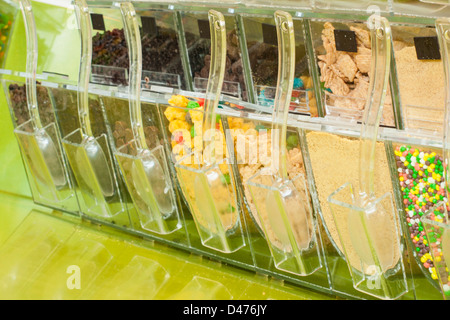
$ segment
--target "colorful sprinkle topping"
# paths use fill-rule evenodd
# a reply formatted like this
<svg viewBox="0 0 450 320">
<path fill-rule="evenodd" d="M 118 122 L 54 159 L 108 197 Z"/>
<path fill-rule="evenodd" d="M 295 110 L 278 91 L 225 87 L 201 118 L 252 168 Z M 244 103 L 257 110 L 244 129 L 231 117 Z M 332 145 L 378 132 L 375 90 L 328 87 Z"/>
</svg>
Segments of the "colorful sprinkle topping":
<svg viewBox="0 0 450 320">
<path fill-rule="evenodd" d="M 427 239 L 425 231 L 420 218 L 438 202 L 443 201 L 448 204 L 445 191 L 444 170 L 444 162 L 442 157 L 434 152 L 424 152 L 416 148 L 402 145 L 404 146 L 397 146 L 394 151 L 396 160 L 399 182 L 403 197 L 404 211 L 408 225 L 410 237 L 415 247 L 416 253 L 424 267 L 429 270 L 433 279 L 438 278 L 430 251 L 430 242 L 433 243 L 434 239 Z M 437 210 L 436 215 L 441 215 L 444 213 Z"/>
</svg>

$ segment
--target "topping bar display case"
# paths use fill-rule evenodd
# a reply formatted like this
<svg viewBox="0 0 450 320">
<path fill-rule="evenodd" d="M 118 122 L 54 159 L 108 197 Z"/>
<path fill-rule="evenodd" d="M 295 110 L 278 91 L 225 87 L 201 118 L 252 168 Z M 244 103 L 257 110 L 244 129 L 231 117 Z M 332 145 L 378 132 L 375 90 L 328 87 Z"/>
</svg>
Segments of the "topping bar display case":
<svg viewBox="0 0 450 320">
<path fill-rule="evenodd" d="M 447 168 L 448 138 L 448 22 L 445 18 L 450 9 L 447 1 L 380 1 L 275 1 L 267 0 L 233 1 L 183 0 L 153 1 L 74 0 L 60 19 L 68 41 L 73 41 L 80 51 L 67 54 L 56 40 L 37 49 L 33 40 L 43 17 L 35 15 L 37 29 L 33 27 L 33 9 L 44 5 L 34 1 L 24 0 L 10 12 L 25 23 L 27 38 L 11 36 L 5 47 L 0 76 L 35 202 L 99 224 L 114 227 L 120 232 L 141 237 L 313 290 L 350 299 L 390 299 L 419 300 L 448 298 L 449 284 L 446 267 L 448 204 Z M 8 59 L 11 48 L 27 48 L 21 64 Z M 4 30 L 20 35 L 17 24 L 2 23 L 0 18 L 1 42 Z M 43 51 L 52 53 L 48 62 L 38 58 Z"/>
</svg>

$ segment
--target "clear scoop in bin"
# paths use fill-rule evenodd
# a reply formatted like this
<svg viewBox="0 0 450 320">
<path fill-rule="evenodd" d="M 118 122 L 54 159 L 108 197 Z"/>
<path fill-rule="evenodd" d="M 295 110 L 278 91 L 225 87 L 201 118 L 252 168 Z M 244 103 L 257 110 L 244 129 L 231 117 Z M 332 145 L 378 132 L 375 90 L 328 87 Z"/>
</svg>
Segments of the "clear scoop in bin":
<svg viewBox="0 0 450 320">
<path fill-rule="evenodd" d="M 391 31 L 387 19 L 372 14 L 368 21 L 373 26 L 370 30 L 372 52 L 371 73 L 369 93 L 364 112 L 360 138 L 359 171 L 359 181 L 357 186 L 347 182 L 327 198 L 339 236 L 341 247 L 347 263 L 354 287 L 358 291 L 383 299 L 395 299 L 406 293 L 408 289 L 401 251 L 400 234 L 398 219 L 391 194 L 387 192 L 381 196 L 376 196 L 374 188 L 374 166 L 377 135 L 388 85 L 391 50 Z"/>
<path fill-rule="evenodd" d="M 450 275 L 447 261 L 450 261 L 450 226 L 448 223 L 448 205 L 444 202 L 439 202 L 422 216 L 421 219 L 426 233 L 426 237 L 429 245 L 433 263 L 443 296 L 444 300 L 450 300 L 450 280 L 449 282 Z"/>
</svg>

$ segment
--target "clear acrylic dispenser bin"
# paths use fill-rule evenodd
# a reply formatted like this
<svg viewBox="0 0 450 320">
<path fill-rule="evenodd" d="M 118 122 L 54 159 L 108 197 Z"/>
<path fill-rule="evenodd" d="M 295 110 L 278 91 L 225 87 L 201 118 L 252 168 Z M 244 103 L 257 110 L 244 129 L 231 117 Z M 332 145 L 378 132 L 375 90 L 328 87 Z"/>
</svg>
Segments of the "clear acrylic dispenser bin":
<svg viewBox="0 0 450 320">
<path fill-rule="evenodd" d="M 360 151 L 360 169 L 359 186 L 346 183 L 329 196 L 328 201 L 341 242 L 355 289 L 381 299 L 397 299 L 403 295 L 409 290 L 402 255 L 401 231 L 391 193 L 386 193 L 380 197 L 376 197 L 374 191 L 374 173 L 375 147 L 382 106 L 385 98 L 388 80 L 391 52 L 391 31 L 387 20 L 378 16 L 371 16 L 374 28 L 371 29 L 372 63 L 370 97 L 366 106 L 363 123 L 361 130 Z"/>
<path fill-rule="evenodd" d="M 123 199 L 122 184 L 117 173 L 116 165 L 111 153 L 110 144 L 102 114 L 99 109 L 101 106 L 98 97 L 89 97 L 89 80 L 91 72 L 92 54 L 92 29 L 94 24 L 92 14 L 85 1 L 75 1 L 75 8 L 80 29 L 81 47 L 82 51 L 78 84 L 78 91 L 77 102 L 80 127 L 63 138 L 63 145 L 76 179 L 79 193 L 81 212 L 91 219 L 127 228 L 131 224 Z M 92 100 L 96 103 L 91 104 Z"/>
<path fill-rule="evenodd" d="M 116 87 L 120 87 L 128 85 L 129 69 L 129 61 L 127 44 L 125 38 L 125 31 L 120 10 L 117 6 L 118 2 L 109 1 L 99 2 L 86 0 L 89 10 L 91 29 L 92 47 L 91 70 L 89 74 L 89 80 L 91 84 L 95 84 Z"/>
<path fill-rule="evenodd" d="M 255 175 L 248 180 L 248 186 L 258 214 L 258 220 L 262 227 L 276 267 L 281 270 L 303 276 L 310 275 L 322 266 L 319 247 L 316 243 L 314 221 L 312 215 L 312 208 L 310 204 L 306 178 L 303 174 L 289 175 L 287 164 L 288 152 L 286 142 L 289 107 L 295 68 L 295 49 L 294 26 L 292 18 L 288 12 L 276 11 L 274 15 L 277 31 L 279 58 L 278 78 L 274 102 L 271 134 L 272 138 L 272 162 L 270 166 L 262 169 Z"/>
<path fill-rule="evenodd" d="M 324 116 L 334 121 L 343 121 L 349 123 L 357 123 L 362 121 L 369 89 L 369 73 L 371 66 L 371 47 L 370 24 L 365 20 L 358 20 L 354 21 L 334 19 L 311 19 L 309 23 L 309 33 L 312 41 L 313 57 L 316 71 L 319 77 L 320 89 L 320 107 Z M 380 125 L 391 127 L 395 127 L 397 123 L 391 92 L 389 84 L 385 98 Z"/>
<path fill-rule="evenodd" d="M 295 241 L 305 242 L 311 241 L 310 251 L 303 249 L 303 253 L 309 252 L 311 260 L 311 265 L 322 259 L 321 236 L 317 227 L 319 223 L 315 216 L 308 215 L 313 211 L 304 214 L 298 213 L 289 214 L 290 221 L 286 222 L 291 235 L 294 239 L 287 240 L 286 226 L 279 219 L 268 220 L 268 214 L 258 212 L 258 204 L 265 203 L 260 199 L 265 199 L 268 194 L 275 195 L 279 186 L 269 184 L 273 175 L 258 175 L 258 172 L 270 172 L 272 147 L 271 120 L 272 107 L 264 107 L 253 104 L 243 104 L 242 108 L 231 115 L 222 115 L 222 119 L 226 133 L 226 140 L 231 157 L 240 201 L 247 226 L 249 245 L 254 255 L 255 267 L 263 272 L 303 285 L 311 287 L 331 288 L 326 263 L 321 264 L 315 272 L 298 269 L 298 265 L 295 258 L 296 253 L 292 250 L 291 243 L 298 247 Z M 296 189 L 300 191 L 297 197 L 291 197 L 295 201 L 301 198 L 302 206 L 307 212 L 312 206 L 304 159 L 306 155 L 303 151 L 304 145 L 302 130 L 289 126 L 285 128 L 286 165 L 289 176 L 294 182 Z M 247 17 L 246 13 L 239 10 L 237 14 L 238 26 L 243 26 Z M 297 52 L 298 44 L 297 37 L 295 37 L 295 57 L 294 66 L 302 54 Z M 309 226 L 312 228 L 305 231 L 305 218 L 311 218 Z M 293 21 L 295 34 L 301 31 L 297 31 L 296 26 L 301 25 L 302 21 Z M 238 28 L 240 36 L 240 43 L 245 42 L 242 29 Z M 275 122 L 281 129 L 284 122 L 279 120 Z M 268 17 L 266 10 L 265 19 L 274 19 Z M 262 111 L 257 116 L 255 110 Z M 278 70 L 278 61 L 274 67 Z M 257 20 L 259 27 L 262 21 Z M 275 217 L 277 212 L 270 216 Z"/>
<path fill-rule="evenodd" d="M 184 8 L 180 13 L 184 38 L 187 50 L 187 70 L 189 79 L 191 79 L 191 91 L 205 93 L 207 87 L 210 70 L 211 52 L 211 38 L 209 29 L 208 14 L 206 10 L 188 11 L 188 8 Z M 236 100 L 248 101 L 248 96 L 247 87 L 238 33 L 233 9 L 226 11 L 224 10 L 220 11 L 224 16 L 226 28 L 226 53 L 224 78 L 221 93 Z"/>
<path fill-rule="evenodd" d="M 434 25 L 414 23 L 408 24 L 391 24 L 393 43 L 393 54 L 397 81 L 402 127 L 407 131 L 414 133 L 423 133 L 433 135 L 439 139 L 442 134 L 444 106 L 445 100 L 444 73 L 437 34 Z"/>
<path fill-rule="evenodd" d="M 131 119 L 131 129 L 133 139 L 120 146 L 114 153 L 119 163 L 121 171 L 137 212 L 141 230 L 161 235 L 171 234 L 183 227 L 179 212 L 176 192 L 173 186 L 166 156 L 164 146 L 156 141 L 147 141 L 146 137 L 141 108 L 141 88 L 142 60 L 141 39 L 137 14 L 131 3 L 121 3 L 120 8 L 123 14 L 125 33 L 128 45 L 130 59 L 129 84 L 129 111 Z M 150 149 L 151 144 L 156 144 L 155 148 Z"/>
<path fill-rule="evenodd" d="M 142 62 L 142 90 L 147 91 L 164 93 L 171 89 L 176 90 L 185 89 L 189 88 L 187 84 L 189 78 L 185 76 L 186 62 L 183 55 L 184 44 L 179 25 L 179 11 L 175 9 L 172 5 L 155 4 L 147 2 L 135 2 L 133 5 L 138 17 L 139 25 L 139 29 L 141 36 Z"/>
<path fill-rule="evenodd" d="M 443 145 L 444 165 L 443 175 L 445 182 L 443 197 L 443 201 L 439 202 L 423 215 L 421 218 L 426 234 L 426 239 L 430 247 L 430 252 L 432 257 L 431 264 L 437 279 L 439 283 L 444 300 L 450 300 L 450 275 L 447 262 L 450 258 L 450 233 L 448 196 L 449 196 L 449 180 L 448 162 L 450 158 L 450 151 L 449 147 L 450 141 L 450 111 L 448 86 L 450 79 L 450 55 L 449 51 L 450 45 L 450 20 L 447 18 L 441 18 L 436 21 L 436 29 L 438 34 L 445 74 L 445 87 L 448 89 L 445 91 L 444 122 L 443 130 L 444 132 Z"/>
<path fill-rule="evenodd" d="M 247 49 L 248 54 L 244 57 L 245 61 L 248 65 L 249 72 L 248 81 L 251 94 L 250 101 L 263 107 L 267 107 L 268 111 L 273 105 L 275 96 L 277 80 L 278 60 L 277 36 L 274 18 L 266 14 L 252 14 L 244 12 L 239 15 L 239 25 L 243 39 L 243 44 Z M 295 44 L 295 74 L 289 108 L 291 113 L 301 114 L 315 116 L 319 115 L 316 103 L 315 93 L 312 75 L 310 71 L 310 58 L 307 52 L 307 48 L 304 33 L 304 23 L 302 19 L 293 19 Z"/>
<path fill-rule="evenodd" d="M 430 246 L 431 262 L 431 268 L 434 268 L 434 273 L 436 277 L 434 280 L 439 282 L 444 301 L 450 299 L 450 275 L 447 262 L 450 257 L 450 226 L 448 223 L 448 204 L 445 202 L 439 202 L 425 214 L 421 218 L 421 220 L 425 230 L 427 240 Z"/>
<path fill-rule="evenodd" d="M 71 178 L 70 171 L 67 166 L 65 157 L 62 151 L 59 128 L 55 119 L 49 93 L 46 87 L 38 85 L 36 81 L 37 63 L 38 59 L 37 32 L 35 21 L 30 0 L 19 1 L 25 27 L 27 55 L 26 64 L 26 84 L 4 80 L 3 83 L 15 129 L 14 130 L 21 151 L 34 201 L 40 204 L 64 211 L 74 213 L 79 213 L 78 204 Z"/>
<path fill-rule="evenodd" d="M 208 248 L 215 254 L 225 253 L 221 257 L 233 259 L 238 258 L 240 262 L 253 264 L 251 253 L 246 250 L 239 250 L 246 247 L 245 226 L 241 216 L 241 211 L 237 198 L 237 191 L 231 166 L 229 161 L 222 124 L 216 113 L 224 77 L 226 52 L 226 31 L 225 20 L 222 14 L 216 11 L 209 11 L 209 20 L 211 40 L 211 63 L 208 83 L 205 98 L 196 99 L 178 95 L 172 97 L 169 101 L 170 107 L 165 109 L 164 116 L 169 123 L 168 128 L 171 134 L 172 154 L 176 162 L 175 166 L 179 183 L 185 200 L 189 206 L 203 249 Z M 192 126 L 186 121 L 178 119 L 180 115 L 185 119 L 187 115 Z M 192 245 L 195 246 L 196 239 L 190 235 Z"/>
</svg>

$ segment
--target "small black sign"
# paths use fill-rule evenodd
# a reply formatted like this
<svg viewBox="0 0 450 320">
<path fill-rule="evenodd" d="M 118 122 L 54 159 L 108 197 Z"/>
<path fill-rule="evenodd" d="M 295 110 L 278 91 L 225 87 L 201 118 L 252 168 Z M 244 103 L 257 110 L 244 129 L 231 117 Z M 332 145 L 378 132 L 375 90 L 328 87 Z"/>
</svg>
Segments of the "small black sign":
<svg viewBox="0 0 450 320">
<path fill-rule="evenodd" d="M 267 44 L 274 45 L 278 45 L 277 35 L 276 26 L 271 24 L 267 24 L 263 23 L 262 26 L 263 42 Z"/>
<path fill-rule="evenodd" d="M 155 18 L 146 16 L 141 16 L 142 29 L 142 33 L 145 34 L 153 35 L 157 36 L 158 34 L 158 29 Z"/>
<path fill-rule="evenodd" d="M 200 37 L 205 39 L 209 39 L 211 38 L 210 31 L 210 24 L 208 20 L 198 20 L 198 25 L 199 33 Z"/>
<path fill-rule="evenodd" d="M 438 39 L 435 35 L 434 37 L 414 37 L 414 42 L 416 51 L 417 59 L 420 60 L 440 60 L 441 58 Z"/>
<path fill-rule="evenodd" d="M 334 31 L 335 43 L 337 52 L 338 51 L 353 52 L 357 52 L 357 48 L 356 35 L 354 31 L 348 30 L 339 30 L 335 29 Z"/>
<path fill-rule="evenodd" d="M 91 16 L 92 26 L 94 30 L 106 31 L 105 30 L 105 25 L 104 21 L 103 16 L 102 14 L 91 13 L 90 16 Z"/>
</svg>

